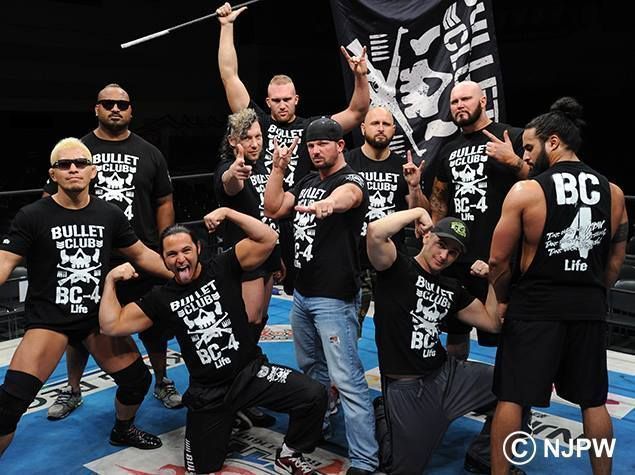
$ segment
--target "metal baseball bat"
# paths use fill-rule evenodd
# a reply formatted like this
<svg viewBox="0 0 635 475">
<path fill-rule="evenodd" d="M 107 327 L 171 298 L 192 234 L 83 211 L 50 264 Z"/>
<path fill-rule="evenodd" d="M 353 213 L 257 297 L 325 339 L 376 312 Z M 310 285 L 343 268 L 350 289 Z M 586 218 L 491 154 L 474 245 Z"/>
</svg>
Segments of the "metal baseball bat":
<svg viewBox="0 0 635 475">
<path fill-rule="evenodd" d="M 121 48 L 124 49 L 168 34 L 176 30 L 217 16 L 216 12 L 189 21 L 149 35 L 121 44 Z M 260 1 L 262 0 L 249 0 L 249 1 L 233 6 L 232 5 L 232 11 Z"/>
</svg>

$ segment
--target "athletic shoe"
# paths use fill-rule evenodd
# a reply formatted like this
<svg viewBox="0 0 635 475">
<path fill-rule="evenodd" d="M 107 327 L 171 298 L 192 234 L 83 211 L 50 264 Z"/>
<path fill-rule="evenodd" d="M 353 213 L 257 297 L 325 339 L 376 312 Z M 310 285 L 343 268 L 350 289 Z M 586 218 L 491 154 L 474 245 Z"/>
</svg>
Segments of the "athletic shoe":
<svg viewBox="0 0 635 475">
<path fill-rule="evenodd" d="M 153 394 L 155 398 L 159 399 L 166 408 L 171 409 L 179 408 L 183 406 L 181 394 L 177 390 L 173 381 L 165 377 L 164 377 L 161 383 L 155 385 Z"/>
<path fill-rule="evenodd" d="M 327 414 L 324 419 L 322 425 L 322 441 L 326 442 L 327 441 L 333 438 L 333 431 L 332 427 L 328 413 Z"/>
<path fill-rule="evenodd" d="M 465 457 L 464 468 L 465 470 L 472 473 L 483 474 L 491 474 L 491 466 L 481 461 L 475 457 L 467 453 Z M 510 465 L 508 473 L 511 475 L 526 475 L 523 470 L 513 465 Z"/>
<path fill-rule="evenodd" d="M 48 410 L 48 419 L 53 420 L 59 420 L 66 417 L 83 403 L 81 392 L 77 393 L 74 393 L 70 385 L 69 385 L 61 389 L 54 403 Z"/>
<path fill-rule="evenodd" d="M 244 411 L 237 411 L 234 417 L 234 420 L 232 428 L 232 434 L 233 434 L 247 430 L 253 427 L 253 424 L 247 415 L 242 412 Z"/>
<path fill-rule="evenodd" d="M 276 418 L 270 415 L 265 413 L 256 407 L 245 408 L 241 411 L 250 421 L 253 426 L 258 427 L 269 427 L 273 426 L 276 422 Z"/>
<path fill-rule="evenodd" d="M 144 431 L 138 428 L 134 425 L 132 425 L 124 432 L 120 431 L 114 428 L 111 432 L 110 439 L 110 444 L 118 446 L 129 446 L 145 450 L 157 449 L 162 446 L 162 442 L 159 437 Z"/>
<path fill-rule="evenodd" d="M 305 459 L 301 453 L 297 452 L 288 457 L 280 457 L 281 450 L 279 448 L 276 452 L 276 457 L 274 467 L 275 473 L 299 475 L 319 475 L 319 473 L 313 469 L 313 466 Z"/>
</svg>

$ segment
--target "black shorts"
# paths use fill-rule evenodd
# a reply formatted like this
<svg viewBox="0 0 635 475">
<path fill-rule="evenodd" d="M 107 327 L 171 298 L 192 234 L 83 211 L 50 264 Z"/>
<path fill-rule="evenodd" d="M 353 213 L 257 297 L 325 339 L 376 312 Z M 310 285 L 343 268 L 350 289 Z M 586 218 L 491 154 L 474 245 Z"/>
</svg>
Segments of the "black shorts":
<svg viewBox="0 0 635 475">
<path fill-rule="evenodd" d="M 125 281 L 120 281 L 116 283 L 116 291 L 118 299 L 122 306 L 135 301 L 141 298 L 151 291 L 156 285 L 163 285 L 166 281 L 138 270 L 136 271 L 140 274 L 138 278 Z M 162 325 L 160 321 L 155 321 L 153 325 L 139 334 L 142 341 L 167 341 L 174 337 L 174 333 L 170 331 Z"/>
<path fill-rule="evenodd" d="M 485 304 L 487 297 L 489 284 L 487 279 L 475 276 L 470 273 L 470 269 L 473 263 L 456 262 L 443 271 L 443 275 L 459 280 L 470 294 Z M 441 330 L 449 334 L 457 334 L 461 335 L 470 333 L 473 327 L 464 323 L 457 318 L 447 318 L 442 320 L 441 326 Z M 500 335 L 487 332 L 477 329 L 478 343 L 483 346 L 497 346 Z"/>
<path fill-rule="evenodd" d="M 246 282 L 255 280 L 261 278 L 267 280 L 270 275 L 280 270 L 281 268 L 280 262 L 281 256 L 280 246 L 279 244 L 275 246 L 273 251 L 267 260 L 260 266 L 252 270 L 243 272 L 241 278 L 241 282 Z"/>
<path fill-rule="evenodd" d="M 560 397 L 584 408 L 601 406 L 606 402 L 608 390 L 608 382 L 605 339 L 607 322 L 578 320 L 566 321 L 534 321 L 510 319 L 505 320 L 497 353 L 494 378 L 494 392 L 500 400 L 513 402 L 525 406 L 549 407 L 553 384 Z"/>
<path fill-rule="evenodd" d="M 286 267 L 286 275 L 283 284 L 284 290 L 287 295 L 293 295 L 295 276 L 294 257 L 295 253 L 294 240 L 294 235 L 293 215 L 279 220 L 278 223 L 280 231 L 280 238 L 279 236 L 281 257 Z"/>
<path fill-rule="evenodd" d="M 39 328 L 48 330 L 63 334 L 68 337 L 68 343 L 73 346 L 82 346 L 82 342 L 92 333 L 99 333 L 99 322 L 97 317 L 94 317 L 67 324 L 57 324 L 41 322 L 29 322 L 29 319 L 27 318 L 26 330 Z"/>
</svg>

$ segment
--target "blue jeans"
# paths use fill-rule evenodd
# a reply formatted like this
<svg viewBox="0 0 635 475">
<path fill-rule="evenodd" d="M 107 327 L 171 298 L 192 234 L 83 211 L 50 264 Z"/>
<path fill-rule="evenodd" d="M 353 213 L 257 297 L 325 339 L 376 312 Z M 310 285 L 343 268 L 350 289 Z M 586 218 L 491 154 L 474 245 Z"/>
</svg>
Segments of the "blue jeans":
<svg viewBox="0 0 635 475">
<path fill-rule="evenodd" d="M 375 438 L 375 421 L 373 408 L 367 383 L 357 349 L 358 321 L 358 313 L 361 301 L 361 293 L 349 300 L 343 300 L 321 297 L 305 297 L 295 290 L 291 318 L 297 362 L 302 371 L 328 388 L 333 383 L 339 391 L 346 427 L 346 435 L 351 466 L 365 470 L 376 471 L 378 464 L 378 445 Z"/>
</svg>

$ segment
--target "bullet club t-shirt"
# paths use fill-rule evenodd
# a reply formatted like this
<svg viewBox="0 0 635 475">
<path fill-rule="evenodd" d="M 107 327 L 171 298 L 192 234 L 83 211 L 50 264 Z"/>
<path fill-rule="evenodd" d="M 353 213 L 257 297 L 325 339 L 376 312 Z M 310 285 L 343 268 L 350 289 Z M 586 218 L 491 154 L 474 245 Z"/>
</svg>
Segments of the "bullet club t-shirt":
<svg viewBox="0 0 635 475">
<path fill-rule="evenodd" d="M 406 197 L 410 191 L 403 175 L 403 165 L 407 162 L 404 157 L 391 152 L 385 160 L 378 161 L 370 159 L 362 152 L 361 148 L 357 148 L 350 151 L 346 156 L 347 163 L 365 179 L 369 196 L 369 204 L 362 232 L 363 239 L 360 244 L 360 251 L 362 262 L 362 267 L 369 268 L 370 264 L 367 257 L 365 237 L 367 233 L 367 224 L 387 216 L 397 211 L 408 209 Z M 405 237 L 405 231 L 402 230 L 391 239 L 402 249 Z"/>
<path fill-rule="evenodd" d="M 448 215 L 456 217 L 464 221 L 468 227 L 471 235 L 467 253 L 459 258 L 460 262 L 473 262 L 477 259 L 488 260 L 492 235 L 501 213 L 502 204 L 508 191 L 517 180 L 517 171 L 488 156 L 485 151 L 486 143 L 490 140 L 481 130 L 473 133 L 459 135 L 441 150 L 437 179 L 448 184 Z M 491 123 L 485 129 L 503 141 L 505 129 L 509 134 L 516 154 L 522 157 L 522 129 L 512 127 L 505 124 Z"/>
<path fill-rule="evenodd" d="M 231 196 L 225 192 L 222 181 L 222 176 L 230 167 L 233 163 L 235 159 L 227 159 L 220 162 L 215 172 L 214 179 L 214 191 L 219 205 L 228 207 L 258 219 L 269 226 L 276 231 L 278 231 L 277 222 L 264 215 L 264 192 L 269 175 L 261 158 L 255 161 L 245 160 L 245 164 L 252 167 L 250 177 L 244 181 L 243 189 L 235 195 Z M 227 232 L 226 237 L 231 246 L 245 237 L 245 233 L 237 226 L 227 221 Z"/>
<path fill-rule="evenodd" d="M 0 245 L 0 249 L 26 257 L 29 284 L 25 305 L 27 327 L 43 324 L 57 326 L 70 329 L 76 323 L 97 317 L 104 279 L 107 272 L 112 249 L 129 247 L 138 241 L 127 219 L 117 207 L 91 196 L 88 206 L 78 210 L 66 209 L 55 202 L 51 197 L 45 198 L 24 207 L 16 214 L 9 232 Z"/>
<path fill-rule="evenodd" d="M 310 171 L 312 170 L 312 165 L 303 136 L 305 128 L 314 120 L 322 116 L 307 118 L 296 116 L 293 122 L 289 123 L 281 123 L 273 120 L 270 113 L 267 113 L 254 102 L 250 102 L 249 107 L 254 109 L 258 115 L 263 135 L 263 145 L 264 151 L 263 162 L 269 175 L 273 165 L 274 139 L 277 140 L 278 147 L 290 147 L 296 137 L 300 139 L 287 167 L 283 184 L 285 190 L 289 189 Z"/>
<path fill-rule="evenodd" d="M 187 285 L 179 285 L 173 280 L 160 287 L 156 287 L 148 294 L 136 302 L 148 317 L 174 331 L 190 374 L 190 383 L 212 387 L 227 384 L 251 361 L 260 355 L 260 350 L 252 338 L 242 297 L 241 278 L 242 270 L 233 248 L 202 264 L 202 270 L 198 278 Z"/>
<path fill-rule="evenodd" d="M 414 258 L 399 252 L 395 261 L 391 267 L 383 271 L 377 272 L 377 284 L 375 290 L 375 311 L 374 320 L 376 328 L 375 334 L 380 370 L 384 374 L 407 375 L 424 375 L 441 366 L 446 359 L 447 354 L 439 338 L 439 326 L 443 318 L 455 318 L 455 314 L 472 303 L 474 299 L 456 279 L 431 274 L 424 270 Z"/>
<path fill-rule="evenodd" d="M 131 131 L 128 139 L 117 141 L 102 140 L 91 132 L 80 139 L 90 150 L 98 174 L 91 184 L 91 191 L 94 195 L 119 207 L 130 221 L 133 229 L 141 241 L 152 249 L 158 249 L 158 236 L 156 218 L 156 199 L 169 195 L 173 191 L 165 159 L 159 149 Z M 56 184 L 49 181 L 43 190 L 53 195 L 57 190 Z"/>
<path fill-rule="evenodd" d="M 296 272 L 295 288 L 304 296 L 349 299 L 354 296 L 360 286 L 359 275 L 360 271 L 359 246 L 360 235 L 368 205 L 368 196 L 364 179 L 347 165 L 332 175 L 322 180 L 317 172 L 312 172 L 306 176 L 290 191 L 296 198 L 296 205 L 309 206 L 317 201 L 324 200 L 338 187 L 350 183 L 360 188 L 363 192 L 364 198 L 360 205 L 343 213 L 335 213 L 323 219 L 317 219 L 315 214 L 296 212 L 294 220 L 294 265 Z"/>
</svg>

